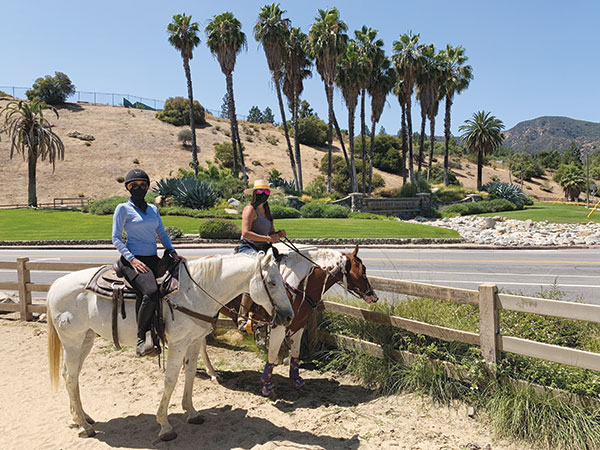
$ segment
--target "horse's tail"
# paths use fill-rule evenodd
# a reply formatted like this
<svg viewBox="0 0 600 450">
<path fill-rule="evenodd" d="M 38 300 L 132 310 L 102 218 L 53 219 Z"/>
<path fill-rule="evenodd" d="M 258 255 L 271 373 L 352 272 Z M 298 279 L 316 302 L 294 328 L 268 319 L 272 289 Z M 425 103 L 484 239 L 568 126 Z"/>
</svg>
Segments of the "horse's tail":
<svg viewBox="0 0 600 450">
<path fill-rule="evenodd" d="M 48 349 L 49 371 L 50 382 L 53 389 L 57 391 L 59 380 L 59 371 L 62 349 L 62 345 L 54 324 L 53 321 L 53 316 L 50 310 L 50 303 L 48 300 L 47 305 L 48 340 Z"/>
</svg>

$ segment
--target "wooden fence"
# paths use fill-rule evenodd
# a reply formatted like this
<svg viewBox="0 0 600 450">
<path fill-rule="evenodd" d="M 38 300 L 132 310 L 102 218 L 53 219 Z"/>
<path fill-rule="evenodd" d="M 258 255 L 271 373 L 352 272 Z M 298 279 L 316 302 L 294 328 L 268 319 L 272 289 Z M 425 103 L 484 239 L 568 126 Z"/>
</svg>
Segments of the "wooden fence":
<svg viewBox="0 0 600 450">
<path fill-rule="evenodd" d="M 480 346 L 485 360 L 489 363 L 497 363 L 502 351 L 528 356 L 582 368 L 600 371 L 600 354 L 503 335 L 500 333 L 499 310 L 508 310 L 600 323 L 600 306 L 542 299 L 515 295 L 498 294 L 496 284 L 482 284 L 477 291 L 375 277 L 369 277 L 373 288 L 379 291 L 429 298 L 477 306 L 479 310 L 480 332 L 475 333 L 452 329 L 333 302 L 325 301 L 323 306 L 325 310 L 395 327 L 448 341 L 456 341 Z M 31 292 L 48 292 L 50 284 L 31 283 L 30 271 L 73 271 L 98 266 L 98 264 L 76 263 L 32 262 L 27 258 L 20 258 L 15 262 L 0 262 L 0 269 L 16 270 L 18 282 L 0 282 L 0 290 L 14 290 L 19 292 L 19 304 L 0 304 L 0 311 L 20 312 L 21 320 L 32 320 L 32 313 L 46 313 L 46 304 L 32 304 Z M 318 331 L 318 315 L 314 313 L 309 322 L 307 332 L 311 340 L 319 340 L 338 345 L 358 348 L 378 356 L 382 356 L 382 350 L 377 344 Z M 230 328 L 228 320 L 220 320 L 218 326 Z M 397 352 L 405 360 L 408 356 L 407 352 Z"/>
</svg>

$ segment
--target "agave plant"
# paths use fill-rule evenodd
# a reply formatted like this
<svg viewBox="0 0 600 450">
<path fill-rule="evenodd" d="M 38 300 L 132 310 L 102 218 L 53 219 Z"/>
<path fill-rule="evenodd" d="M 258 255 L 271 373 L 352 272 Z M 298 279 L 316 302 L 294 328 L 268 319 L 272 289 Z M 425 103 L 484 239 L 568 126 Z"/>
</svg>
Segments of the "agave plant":
<svg viewBox="0 0 600 450">
<path fill-rule="evenodd" d="M 503 183 L 498 181 L 494 181 L 486 184 L 482 188 L 482 190 L 489 192 L 491 197 L 496 198 L 500 198 L 505 199 L 517 205 L 526 203 L 528 198 L 526 194 L 521 190 L 519 186 L 513 184 Z"/>
<path fill-rule="evenodd" d="M 217 198 L 217 193 L 211 184 L 204 181 L 193 178 L 183 178 L 178 180 L 176 191 L 173 196 L 176 203 L 180 206 L 196 209 L 205 209 L 214 206 Z"/>
<path fill-rule="evenodd" d="M 162 179 L 157 182 L 157 187 L 153 189 L 153 191 L 164 197 L 174 197 L 176 193 L 178 185 L 180 180 L 177 178 L 170 178 L 166 179 Z"/>
</svg>

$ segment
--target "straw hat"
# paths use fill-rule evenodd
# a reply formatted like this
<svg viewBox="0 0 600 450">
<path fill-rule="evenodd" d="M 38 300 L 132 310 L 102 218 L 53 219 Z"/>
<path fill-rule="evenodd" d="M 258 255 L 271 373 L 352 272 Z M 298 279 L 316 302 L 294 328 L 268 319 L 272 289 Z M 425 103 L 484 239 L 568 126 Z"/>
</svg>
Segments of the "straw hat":
<svg viewBox="0 0 600 450">
<path fill-rule="evenodd" d="M 248 188 L 243 192 L 247 194 L 252 194 L 254 190 L 259 189 L 270 189 L 270 186 L 268 181 L 263 179 L 259 179 L 254 181 L 253 186 L 252 188 Z"/>
</svg>

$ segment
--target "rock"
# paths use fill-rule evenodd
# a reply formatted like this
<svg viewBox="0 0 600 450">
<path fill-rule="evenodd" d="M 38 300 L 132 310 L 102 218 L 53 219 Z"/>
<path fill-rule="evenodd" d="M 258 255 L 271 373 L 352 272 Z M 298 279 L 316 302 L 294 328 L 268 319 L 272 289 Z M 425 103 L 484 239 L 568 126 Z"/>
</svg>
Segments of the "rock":
<svg viewBox="0 0 600 450">
<path fill-rule="evenodd" d="M 496 223 L 494 219 L 490 217 L 485 217 L 481 226 L 481 229 L 485 230 L 494 228 Z"/>
<path fill-rule="evenodd" d="M 475 416 L 475 411 L 474 407 L 470 406 L 468 409 L 467 413 L 468 417 L 474 418 L 473 417 Z"/>
<path fill-rule="evenodd" d="M 238 210 L 229 208 L 225 208 L 224 211 L 228 214 L 238 214 Z"/>
<path fill-rule="evenodd" d="M 229 198 L 227 201 L 230 205 L 236 208 L 240 206 L 241 204 L 242 203 L 238 200 L 234 198 Z"/>
</svg>

